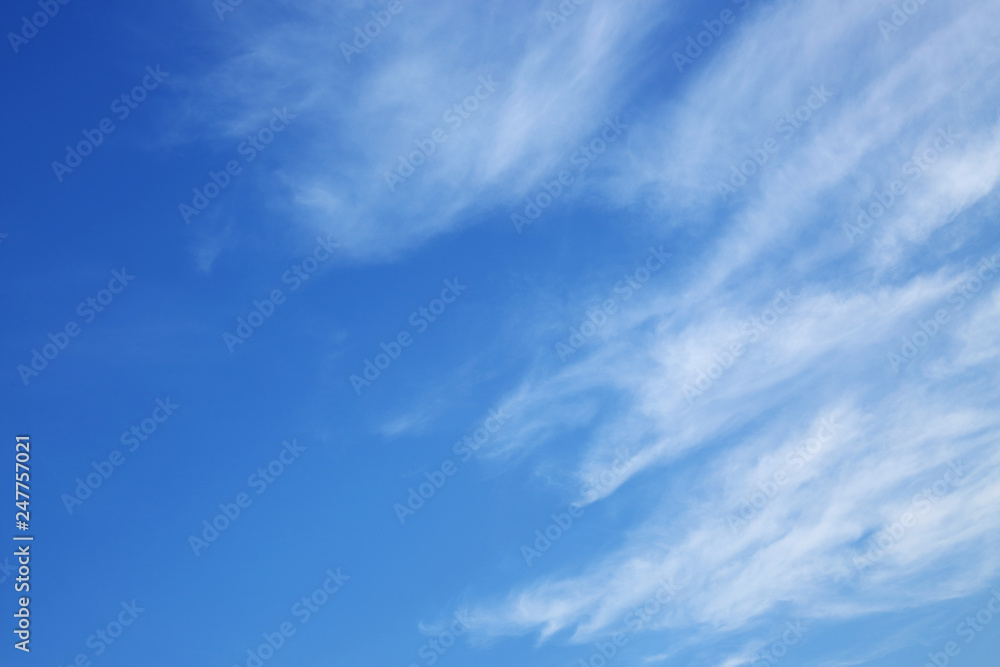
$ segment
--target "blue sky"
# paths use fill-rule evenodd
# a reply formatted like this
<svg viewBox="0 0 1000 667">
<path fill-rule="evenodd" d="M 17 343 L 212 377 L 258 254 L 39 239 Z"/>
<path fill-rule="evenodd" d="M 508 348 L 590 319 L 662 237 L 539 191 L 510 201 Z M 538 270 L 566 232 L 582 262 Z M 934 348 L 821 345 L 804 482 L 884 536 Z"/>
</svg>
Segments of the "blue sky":
<svg viewBox="0 0 1000 667">
<path fill-rule="evenodd" d="M 1000 56 L 996 2 L 648 2 L 241 2 L 204 0 L 158 5 L 20 0 L 4 7 L 5 210 L 1 222 L 5 437 L 32 436 L 32 653 L 3 646 L 3 665 L 450 665 L 993 666 L 1000 651 L 1000 396 L 996 382 L 1000 353 Z M 12 557 L 0 557 L 3 608 L 14 613 Z"/>
</svg>

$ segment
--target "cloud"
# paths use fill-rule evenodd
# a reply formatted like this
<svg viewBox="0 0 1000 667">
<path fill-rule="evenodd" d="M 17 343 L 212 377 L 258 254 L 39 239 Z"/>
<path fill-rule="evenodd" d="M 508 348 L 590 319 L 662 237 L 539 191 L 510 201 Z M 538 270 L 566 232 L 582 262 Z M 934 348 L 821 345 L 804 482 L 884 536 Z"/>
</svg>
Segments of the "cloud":
<svg viewBox="0 0 1000 667">
<path fill-rule="evenodd" d="M 958 308 L 948 299 L 974 276 L 972 266 L 998 248 L 977 248 L 997 186 L 995 95 L 989 87 L 1000 53 L 988 46 L 999 12 L 988 3 L 967 2 L 937 22 L 911 26 L 887 47 L 876 27 L 880 10 L 869 3 L 843 2 L 835 9 L 809 2 L 765 7 L 699 71 L 692 69 L 679 99 L 664 103 L 630 131 L 630 153 L 619 157 L 605 187 L 621 206 L 650 195 L 665 212 L 691 211 L 699 217 L 673 223 L 674 231 L 706 224 L 714 236 L 691 265 L 604 328 L 597 339 L 566 367 L 541 361 L 512 395 L 533 427 L 512 436 L 510 446 L 533 450 L 541 467 L 554 455 L 540 445 L 561 429 L 560 417 L 610 391 L 619 407 L 608 415 L 585 409 L 591 433 L 581 454 L 557 454 L 576 474 L 566 493 L 574 501 L 577 482 L 594 483 L 623 443 L 635 449 L 634 466 L 596 501 L 633 512 L 620 547 L 562 562 L 559 575 L 515 584 L 513 592 L 482 601 L 474 613 L 485 636 L 509 636 L 537 631 L 544 640 L 566 629 L 579 642 L 616 630 L 629 608 L 666 577 L 676 577 L 688 593 L 658 621 L 659 627 L 729 634 L 787 607 L 810 619 L 846 619 L 966 595 L 997 576 L 998 562 L 980 557 L 996 547 L 997 519 L 985 516 L 997 497 L 997 392 L 982 379 L 996 372 L 997 346 L 988 328 L 997 304 L 993 286 Z M 715 187 L 735 163 L 773 131 L 775 121 L 803 104 L 813 86 L 827 83 L 836 92 L 733 200 L 723 204 Z M 974 468 L 864 577 L 853 563 L 864 541 L 898 519 L 924 484 L 932 484 L 957 459 Z M 834 444 L 801 471 L 746 529 L 735 535 L 725 519 L 831 415 L 842 425 Z M 960 135 L 863 238 L 850 240 L 843 232 L 862 206 L 902 174 L 907 161 L 950 127 Z M 893 368 L 891 354 L 942 308 L 951 316 L 913 360 Z M 782 289 L 797 295 L 792 305 L 770 314 Z M 660 504 L 644 512 L 633 503 L 659 495 Z M 553 324 L 544 321 L 535 333 L 548 336 Z"/>
<path fill-rule="evenodd" d="M 511 593 L 486 593 L 469 608 L 479 640 L 537 632 L 543 640 L 565 631 L 579 642 L 613 630 L 664 579 L 674 578 L 686 591 L 652 625 L 703 640 L 753 626 L 782 608 L 812 619 L 852 618 L 965 595 L 997 575 L 997 493 L 997 388 L 996 288 L 991 283 L 956 307 L 950 297 L 971 279 L 979 258 L 998 252 L 994 210 L 1000 175 L 996 38 L 1000 7 L 987 0 L 925 6 L 887 40 L 877 25 L 892 9 L 861 0 L 752 3 L 725 36 L 679 75 L 668 52 L 700 29 L 702 18 L 633 0 L 619 3 L 583 2 L 564 24 L 549 25 L 547 3 L 409 3 L 348 63 L 341 48 L 368 19 L 368 6 L 301 1 L 298 18 L 261 26 L 249 5 L 240 10 L 251 30 L 232 33 L 231 55 L 203 79 L 196 91 L 230 113 L 206 119 L 193 103 L 189 114 L 231 139 L 255 127 L 273 106 L 294 108 L 300 120 L 276 148 L 285 166 L 265 189 L 270 207 L 304 228 L 332 232 L 356 261 L 391 261 L 435 237 L 507 216 L 609 117 L 623 117 L 629 134 L 586 178 L 585 196 L 613 210 L 640 210 L 629 232 L 655 245 L 671 241 L 676 260 L 564 365 L 554 354 L 535 356 L 517 386 L 496 401 L 518 417 L 490 449 L 495 460 L 524 457 L 538 470 L 568 469 L 567 475 L 537 475 L 564 485 L 567 500 L 611 506 L 627 515 L 616 546 L 568 559 L 555 574 L 513 582 Z M 959 460 L 972 467 L 873 568 L 860 572 L 854 563 L 866 541 L 909 510 L 914 496 Z M 515 344 L 546 351 L 583 308 L 545 294 Z M 728 519 L 779 470 L 790 478 L 738 532 Z M 595 497 L 577 498 L 580 483 L 595 484 L 625 444 L 633 464 Z M 912 357 L 896 365 L 892 356 L 942 308 L 950 317 Z M 425 427 L 429 415 L 415 410 L 384 426 L 388 436 Z M 828 418 L 839 424 L 835 434 L 808 462 L 801 453 Z M 587 304 L 608 291 L 596 282 L 571 290 Z M 583 433 L 577 449 L 545 447 L 567 432 Z M 455 122 L 447 112 L 471 99 Z M 399 170 L 416 150 L 422 163 Z M 863 210 L 873 222 L 855 230 Z"/>
<path fill-rule="evenodd" d="M 301 17 L 232 34 L 231 55 L 204 77 L 189 115 L 233 138 L 252 130 L 275 105 L 298 113 L 295 145 L 283 148 L 285 166 L 269 193 L 275 208 L 303 225 L 334 233 L 347 254 L 365 260 L 384 260 L 437 235 L 457 229 L 498 204 L 506 206 L 537 185 L 581 139 L 615 115 L 636 92 L 629 76 L 642 39 L 665 20 L 662 6 L 642 0 L 617 3 L 585 3 L 555 29 L 545 17 L 547 7 L 528 2 L 408 4 L 348 64 L 340 44 L 353 42 L 355 28 L 370 20 L 368 11 L 327 2 L 300 3 Z M 228 113 L 208 119 L 201 108 L 225 109 Z M 253 7 L 242 7 L 239 19 L 253 16 Z M 420 152 L 408 167 L 400 167 L 416 151 Z"/>
</svg>

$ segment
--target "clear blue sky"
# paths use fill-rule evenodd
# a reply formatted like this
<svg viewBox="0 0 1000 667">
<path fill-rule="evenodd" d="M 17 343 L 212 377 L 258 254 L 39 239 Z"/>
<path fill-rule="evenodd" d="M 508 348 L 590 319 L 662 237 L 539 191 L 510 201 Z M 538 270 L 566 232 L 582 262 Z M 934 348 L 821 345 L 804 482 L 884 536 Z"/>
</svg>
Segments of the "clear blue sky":
<svg viewBox="0 0 1000 667">
<path fill-rule="evenodd" d="M 8 630 L 0 665 L 55 665 L 536 666 L 995 666 L 1000 649 L 1000 395 L 996 380 L 1000 356 L 1000 56 L 997 2 L 718 1 L 272 2 L 99 3 L 19 0 L 3 7 L 3 214 L 0 218 L 4 457 L 20 433 L 32 436 L 32 653 L 23 655 Z M 13 614 L 12 556 L 0 556 L 0 607 Z"/>
</svg>

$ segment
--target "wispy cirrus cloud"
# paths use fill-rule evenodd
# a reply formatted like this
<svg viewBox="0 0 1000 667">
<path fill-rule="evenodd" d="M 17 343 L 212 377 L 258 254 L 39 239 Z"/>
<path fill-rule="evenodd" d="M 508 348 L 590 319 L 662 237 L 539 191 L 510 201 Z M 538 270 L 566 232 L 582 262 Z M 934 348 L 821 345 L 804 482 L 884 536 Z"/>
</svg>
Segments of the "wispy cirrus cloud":
<svg viewBox="0 0 1000 667">
<path fill-rule="evenodd" d="M 906 608 L 975 592 L 997 576 L 997 561 L 980 557 L 995 547 L 996 522 L 983 519 L 997 496 L 997 392 L 982 382 L 997 370 L 996 338 L 984 330 L 996 307 L 997 283 L 984 282 L 974 299 L 950 300 L 999 249 L 991 228 L 997 181 L 996 50 L 989 37 L 1000 16 L 988 3 L 966 2 L 887 46 L 874 28 L 881 8 L 844 1 L 835 12 L 817 2 L 768 6 L 694 78 L 677 99 L 659 107 L 666 123 L 634 122 L 629 153 L 617 161 L 606 193 L 622 205 L 651 193 L 665 211 L 701 215 L 679 225 L 710 224 L 715 236 L 695 261 L 636 309 L 602 328 L 598 342 L 563 369 L 544 361 L 511 396 L 532 426 L 510 437 L 510 447 L 532 449 L 541 466 L 553 455 L 539 445 L 559 430 L 558 415 L 587 405 L 590 397 L 612 390 L 623 406 L 608 417 L 591 411 L 589 436 L 580 454 L 559 454 L 580 482 L 593 482 L 624 442 L 638 450 L 628 474 L 599 501 L 621 509 L 664 488 L 661 506 L 636 512 L 620 548 L 571 560 L 571 571 L 515 585 L 514 592 L 474 607 L 480 633 L 511 636 L 538 630 L 545 639 L 567 629 L 580 641 L 612 632 L 633 603 L 668 575 L 685 581 L 692 592 L 659 622 L 662 628 L 731 633 L 787 605 L 813 619 L 842 619 Z M 744 495 L 831 413 L 846 425 L 837 442 L 736 538 L 724 519 Z M 718 203 L 716 181 L 784 115 L 801 105 L 812 85 L 826 82 L 836 95 L 731 204 Z M 954 459 L 975 468 L 884 560 L 876 575 L 861 579 L 852 562 L 861 542 L 904 511 L 913 495 Z M 935 140 L 941 130 L 957 136 L 864 237 L 852 243 L 843 229 L 873 197 L 901 175 L 904 165 Z M 950 318 L 911 366 L 898 374 L 887 361 L 927 318 L 944 309 Z M 752 341 L 738 332 L 786 286 L 798 289 L 797 303 Z M 715 363 L 720 373 L 693 405 L 682 389 Z M 716 359 L 736 341 L 746 350 L 729 368 Z"/>
<path fill-rule="evenodd" d="M 522 372 L 523 381 L 497 400 L 518 416 L 483 458 L 521 457 L 539 470 L 569 470 L 536 478 L 569 481 L 568 500 L 612 507 L 627 515 L 615 544 L 552 563 L 550 575 L 515 577 L 510 593 L 485 592 L 467 604 L 473 630 L 480 640 L 537 632 L 545 641 L 565 632 L 576 642 L 605 635 L 664 579 L 674 578 L 687 591 L 649 627 L 664 633 L 682 629 L 692 644 L 742 631 L 787 610 L 817 621 L 854 618 L 966 595 L 998 575 L 996 554 L 998 475 L 995 375 L 1000 347 L 993 333 L 1000 283 L 988 283 L 959 308 L 949 299 L 975 276 L 978 261 L 1000 250 L 994 224 L 1000 167 L 997 27 L 1000 8 L 986 1 L 931 5 L 886 41 L 877 24 L 892 8 L 859 0 L 753 3 L 732 29 L 682 74 L 648 54 L 698 28 L 700 17 L 652 2 L 585 3 L 555 30 L 545 18 L 546 3 L 410 4 L 360 53 L 346 63 L 339 46 L 367 14 L 367 6 L 300 2 L 301 17 L 241 34 L 234 16 L 233 53 L 198 88 L 233 110 L 216 128 L 228 137 L 254 126 L 255 115 L 278 104 L 296 108 L 307 141 L 290 137 L 289 160 L 266 193 L 273 206 L 304 227 L 334 232 L 347 254 L 360 261 L 389 261 L 433 238 L 513 209 L 608 117 L 628 111 L 629 135 L 586 180 L 586 195 L 617 211 L 640 209 L 631 232 L 655 242 L 670 240 L 677 261 L 566 363 L 542 354 Z M 852 563 L 867 539 L 906 510 L 913 497 L 955 460 L 971 471 L 864 577 Z M 736 533 L 727 519 L 760 482 L 787 468 L 826 418 L 838 423 L 837 433 Z M 548 350 L 583 307 L 543 292 L 534 297 L 538 316 L 513 338 L 518 346 Z M 941 308 L 950 316 L 915 360 L 894 368 L 889 355 Z M 402 181 L 389 188 L 385 175 L 438 129 L 448 136 Z M 628 470 L 594 497 L 577 498 L 579 483 L 594 484 L 625 443 L 634 454 Z M 721 197 L 719 187 L 772 137 L 778 146 L 730 197 Z M 444 114 L 481 86 L 484 75 L 497 81 L 496 89 L 453 128 Z M 429 413 L 416 409 L 382 429 L 390 435 L 426 427 Z M 883 210 L 861 235 L 846 231 L 875 201 Z M 576 449 L 546 447 L 568 431 L 585 433 Z M 737 665 L 758 649 L 751 643 L 719 660 Z M 575 288 L 596 303 L 608 285 Z M 896 181 L 905 187 L 885 202 Z"/>
<path fill-rule="evenodd" d="M 645 37 L 668 19 L 669 9 L 647 0 L 618 3 L 585 3 L 556 31 L 544 17 L 551 8 L 532 3 L 435 4 L 408 3 L 362 52 L 346 62 L 339 44 L 353 42 L 352 27 L 369 20 L 369 8 L 322 1 L 298 3 L 299 16 L 261 28 L 252 7 L 244 7 L 227 25 L 232 52 L 193 89 L 190 116 L 234 137 L 253 127 L 262 110 L 284 105 L 298 113 L 299 142 L 285 152 L 292 156 L 269 187 L 273 203 L 301 224 L 337 234 L 346 253 L 361 258 L 384 258 L 463 225 L 489 207 L 509 204 L 543 179 L 573 145 L 617 113 L 638 91 L 630 72 Z M 401 184 L 386 177 L 437 130 L 445 136 Z M 496 83 L 496 90 L 474 110 L 448 111 L 474 94 L 483 76 Z M 202 107 L 229 109 L 230 114 L 205 117 Z"/>
</svg>

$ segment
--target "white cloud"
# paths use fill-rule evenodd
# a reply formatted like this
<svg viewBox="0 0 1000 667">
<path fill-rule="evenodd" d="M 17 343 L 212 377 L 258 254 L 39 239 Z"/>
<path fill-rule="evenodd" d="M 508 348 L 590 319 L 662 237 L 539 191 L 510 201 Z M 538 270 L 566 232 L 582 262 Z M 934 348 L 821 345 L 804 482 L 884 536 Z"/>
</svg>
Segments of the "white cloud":
<svg viewBox="0 0 1000 667">
<path fill-rule="evenodd" d="M 775 164 L 741 192 L 742 199 L 714 228 L 716 234 L 694 276 L 679 272 L 674 283 L 604 328 L 594 350 L 565 368 L 536 370 L 514 394 L 534 427 L 513 437 L 511 445 L 535 449 L 560 424 L 559 417 L 599 391 L 614 390 L 626 407 L 595 423 L 585 452 L 573 462 L 579 481 L 594 481 L 623 443 L 637 451 L 635 463 L 601 501 L 628 508 L 630 500 L 663 488 L 662 505 L 636 514 L 620 549 L 576 560 L 576 573 L 517 585 L 508 598 L 483 602 L 476 613 L 479 631 L 492 636 L 540 632 L 543 639 L 568 628 L 579 641 L 616 629 L 630 605 L 648 595 L 661 577 L 675 576 L 688 593 L 659 622 L 661 627 L 734 631 L 786 604 L 810 618 L 848 618 L 966 595 L 998 574 L 995 557 L 997 519 L 987 515 L 1000 490 L 994 443 L 1000 431 L 996 389 L 980 380 L 963 387 L 962 380 L 996 372 L 997 345 L 987 323 L 995 319 L 996 297 L 985 294 L 954 313 L 946 298 L 969 274 L 955 266 L 988 221 L 979 209 L 990 202 L 997 185 L 994 92 L 971 82 L 993 80 L 999 53 L 987 45 L 998 23 L 998 9 L 989 3 L 964 2 L 939 23 L 911 27 L 887 48 L 874 26 L 879 9 L 862 2 L 840 2 L 835 12 L 817 1 L 767 9 L 696 75 L 679 100 L 664 105 L 659 128 L 647 120 L 631 132 L 631 154 L 617 163 L 616 196 L 625 204 L 650 191 L 670 213 L 712 206 L 717 178 L 781 116 L 801 103 L 811 84 L 830 83 L 837 96 L 774 157 Z M 735 537 L 724 519 L 751 487 L 816 429 L 815 421 L 834 413 L 846 426 L 835 444 L 787 486 L 746 530 Z M 963 138 L 864 239 L 849 244 L 841 229 L 875 188 L 884 188 L 938 128 L 954 125 Z M 863 579 L 853 564 L 859 541 L 903 513 L 919 485 L 933 481 L 953 458 L 972 464 L 976 471 L 950 493 Z M 690 405 L 682 392 L 735 339 L 740 324 L 762 312 L 785 285 L 803 290 L 801 300 L 755 340 L 742 339 L 747 351 Z M 954 315 L 919 358 L 895 375 L 886 359 L 922 321 L 942 307 Z M 949 244 L 930 256 L 919 244 L 946 232 Z"/>
<path fill-rule="evenodd" d="M 508 205 L 546 176 L 575 143 L 616 113 L 634 91 L 627 87 L 630 64 L 644 36 L 662 22 L 665 11 L 649 0 L 631 0 L 619 3 L 586 3 L 554 30 L 543 16 L 548 7 L 527 3 L 437 3 L 433 7 L 412 2 L 348 65 L 338 44 L 353 37 L 352 27 L 367 19 L 367 11 L 338 9 L 330 2 L 304 3 L 302 21 L 287 21 L 242 35 L 242 48 L 207 77 L 188 113 L 235 138 L 250 129 L 275 105 L 296 111 L 297 144 L 288 150 L 279 190 L 270 194 L 295 221 L 337 234 L 345 253 L 367 259 L 383 259 L 461 225 L 478 212 L 497 204 Z M 448 138 L 392 193 L 384 175 L 437 128 Z M 445 111 L 474 93 L 481 77 L 491 77 L 500 84 L 459 127 L 444 119 Z M 200 108 L 229 109 L 227 116 L 207 118 Z"/>
<path fill-rule="evenodd" d="M 571 458 L 572 491 L 598 478 L 625 444 L 634 452 L 633 464 L 596 502 L 628 504 L 640 493 L 663 490 L 657 506 L 633 508 L 629 530 L 609 553 L 588 554 L 560 577 L 518 582 L 509 597 L 474 604 L 475 629 L 485 638 L 538 631 L 544 639 L 566 629 L 579 641 L 615 628 L 628 610 L 671 576 L 687 591 L 655 623 L 706 637 L 739 629 L 785 604 L 809 618 L 846 618 L 964 595 L 996 574 L 998 471 L 996 389 L 985 377 L 996 377 L 998 292 L 990 289 L 966 305 L 915 360 L 895 374 L 886 359 L 928 314 L 945 305 L 981 232 L 1000 177 L 996 36 L 1000 6 L 986 0 L 927 6 L 888 41 L 876 27 L 888 8 L 862 0 L 753 4 L 724 38 L 678 77 L 667 57 L 653 92 L 632 86 L 647 39 L 696 31 L 653 2 L 588 3 L 553 31 L 544 17 L 545 3 L 411 4 L 348 66 L 337 46 L 364 17 L 359 7 L 336 9 L 331 2 L 300 3 L 309 26 L 294 21 L 254 31 L 234 56 L 206 79 L 204 91 L 233 111 L 215 125 L 225 136 L 239 136 L 274 106 L 290 106 L 300 115 L 272 201 L 297 223 L 334 232 L 346 252 L 363 261 L 391 259 L 433 237 L 476 222 L 483 212 L 512 207 L 608 117 L 630 111 L 627 141 L 601 161 L 601 177 L 588 177 L 587 194 L 624 207 L 653 201 L 637 234 L 704 241 L 704 247 L 669 268 L 670 275 L 619 314 L 566 366 L 543 356 L 503 402 L 519 419 L 499 436 L 494 457 L 529 456 L 544 470 L 559 456 L 541 446 L 568 429 L 590 429 L 583 448 Z M 953 458 L 976 468 L 863 578 L 853 564 L 859 541 L 905 512 L 917 486 L 933 480 Z M 830 414 L 842 425 L 835 437 L 739 534 L 725 520 L 757 482 L 778 470 Z M 444 125 L 442 111 L 474 92 L 479 78 L 490 74 L 500 85 L 406 182 L 391 193 L 383 176 L 401 154 Z M 960 137 L 864 235 L 849 241 L 843 228 L 903 171 L 909 159 L 950 126 Z M 780 147 L 729 202 L 721 201 L 717 186 L 744 157 L 774 135 Z M 789 138 L 774 123 L 800 107 L 822 85 L 833 93 Z M 548 348 L 567 308 L 545 308 L 522 344 Z M 684 394 L 734 341 L 746 350 L 692 399 Z M 764 315 L 786 287 L 801 296 L 773 321 L 750 336 L 742 326 Z M 413 412 L 384 427 L 390 435 L 421 426 L 426 416 Z"/>
</svg>

